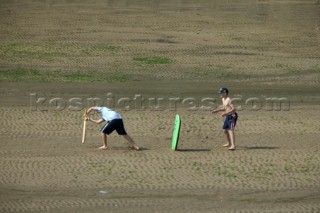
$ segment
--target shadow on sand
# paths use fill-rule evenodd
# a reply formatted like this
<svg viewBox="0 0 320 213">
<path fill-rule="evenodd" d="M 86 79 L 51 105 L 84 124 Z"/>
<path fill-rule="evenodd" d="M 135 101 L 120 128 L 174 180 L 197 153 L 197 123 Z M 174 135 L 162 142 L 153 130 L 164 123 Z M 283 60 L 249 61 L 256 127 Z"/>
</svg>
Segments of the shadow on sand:
<svg viewBox="0 0 320 213">
<path fill-rule="evenodd" d="M 178 149 L 175 151 L 184 152 L 208 152 L 211 150 L 209 149 Z"/>
<path fill-rule="evenodd" d="M 255 146 L 251 147 L 241 147 L 241 149 L 248 150 L 268 150 L 279 149 L 280 147 L 265 146 Z"/>
</svg>

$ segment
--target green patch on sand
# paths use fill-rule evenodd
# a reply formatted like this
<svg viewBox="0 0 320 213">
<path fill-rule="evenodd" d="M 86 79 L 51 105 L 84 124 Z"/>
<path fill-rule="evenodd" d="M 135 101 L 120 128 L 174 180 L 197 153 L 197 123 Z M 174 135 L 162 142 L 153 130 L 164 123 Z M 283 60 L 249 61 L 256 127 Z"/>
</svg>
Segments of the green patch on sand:
<svg viewBox="0 0 320 213">
<path fill-rule="evenodd" d="M 41 76 L 40 72 L 36 70 L 18 69 L 13 69 L 15 70 L 0 71 L 0 80 L 12 80 L 16 81 L 21 80 L 32 80 L 30 79 L 36 80 L 40 80 L 38 79 L 42 77 Z"/>
<path fill-rule="evenodd" d="M 19 81 L 27 81 L 50 82 L 95 82 L 101 81 L 110 82 L 125 82 L 130 80 L 130 77 L 128 75 L 119 73 L 110 73 L 99 71 L 91 72 L 92 74 L 77 72 L 53 71 L 42 72 L 38 70 L 33 69 L 29 69 L 17 68 L 18 69 L 0 71 L 0 80 Z"/>
<path fill-rule="evenodd" d="M 313 71 L 318 73 L 319 71 L 320 73 L 320 64 L 317 64 L 313 66 L 312 69 Z"/>
<path fill-rule="evenodd" d="M 9 44 L 0 46 L 0 54 L 4 55 L 15 56 L 27 56 L 39 59 L 49 59 L 53 57 L 62 57 L 67 56 L 67 53 L 63 52 L 64 51 L 59 51 L 45 47 L 33 45 L 24 45 L 16 43 L 11 43 Z"/>
</svg>

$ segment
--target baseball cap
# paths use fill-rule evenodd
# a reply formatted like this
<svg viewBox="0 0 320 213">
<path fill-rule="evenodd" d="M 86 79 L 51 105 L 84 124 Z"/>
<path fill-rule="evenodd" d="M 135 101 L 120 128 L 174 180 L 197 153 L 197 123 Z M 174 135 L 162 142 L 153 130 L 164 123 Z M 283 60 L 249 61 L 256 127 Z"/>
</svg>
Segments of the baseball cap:
<svg viewBox="0 0 320 213">
<path fill-rule="evenodd" d="M 227 88 L 223 87 L 221 88 L 220 88 L 218 93 L 220 94 L 223 93 L 228 93 L 229 92 Z"/>
</svg>

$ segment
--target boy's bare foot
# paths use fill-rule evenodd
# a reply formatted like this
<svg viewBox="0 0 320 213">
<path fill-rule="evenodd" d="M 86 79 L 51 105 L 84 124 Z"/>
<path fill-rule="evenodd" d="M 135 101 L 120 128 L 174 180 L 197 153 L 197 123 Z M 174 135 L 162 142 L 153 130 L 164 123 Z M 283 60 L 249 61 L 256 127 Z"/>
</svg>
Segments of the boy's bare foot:
<svg viewBox="0 0 320 213">
<path fill-rule="evenodd" d="M 231 147 L 227 149 L 230 150 L 232 151 L 235 150 L 235 147 Z"/>
<path fill-rule="evenodd" d="M 102 145 L 104 146 L 99 147 L 100 150 L 104 150 L 108 149 L 108 146 Z"/>
<path fill-rule="evenodd" d="M 224 144 L 223 147 L 229 147 L 231 145 L 228 144 Z"/>
<path fill-rule="evenodd" d="M 134 145 L 135 146 L 130 146 L 131 149 L 133 149 L 137 151 L 141 150 L 140 149 L 138 146 Z"/>
</svg>

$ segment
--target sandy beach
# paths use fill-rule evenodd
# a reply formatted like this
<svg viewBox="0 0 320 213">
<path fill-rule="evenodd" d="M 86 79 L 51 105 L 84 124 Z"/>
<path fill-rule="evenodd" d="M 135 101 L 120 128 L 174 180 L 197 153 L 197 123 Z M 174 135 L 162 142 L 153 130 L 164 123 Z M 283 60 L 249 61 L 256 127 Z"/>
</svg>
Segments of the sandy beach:
<svg viewBox="0 0 320 213">
<path fill-rule="evenodd" d="M 209 212 L 278 212 L 313 213 L 320 212 L 320 145 L 319 141 L 320 133 L 320 74 L 320 5 L 315 1 L 232 0 L 228 1 L 101 1 L 8 1 L 0 2 L 0 114 L 2 119 L 0 133 L 0 212 L 146 212 Z M 127 131 L 142 149 L 138 151 L 130 150 L 124 139 L 115 133 L 108 136 L 109 149 L 101 151 L 100 125 L 88 124 L 86 143 L 81 143 L 83 110 L 95 104 L 105 104 L 122 114 Z M 217 89 L 223 86 L 228 87 L 239 114 L 235 132 L 236 138 L 236 151 L 229 151 L 223 147 L 222 118 L 209 112 L 221 104 Z M 171 140 L 175 114 L 181 116 L 181 129 L 178 151 L 171 150 Z"/>
</svg>

